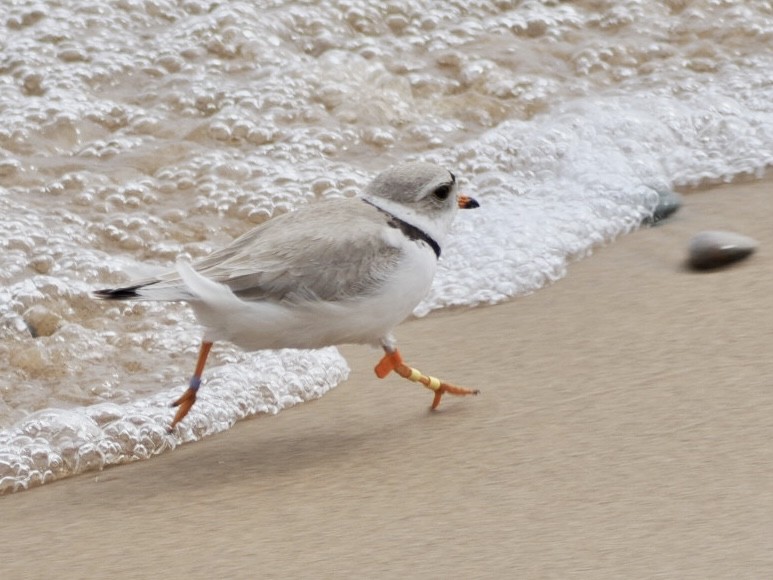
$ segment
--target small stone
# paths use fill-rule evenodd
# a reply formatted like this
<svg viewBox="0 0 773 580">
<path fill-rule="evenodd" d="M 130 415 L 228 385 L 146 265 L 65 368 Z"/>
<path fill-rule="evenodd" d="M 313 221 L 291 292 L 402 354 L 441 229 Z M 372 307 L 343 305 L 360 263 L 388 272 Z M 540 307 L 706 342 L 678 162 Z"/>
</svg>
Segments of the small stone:
<svg viewBox="0 0 773 580">
<path fill-rule="evenodd" d="M 645 218 L 644 223 L 654 225 L 670 216 L 682 207 L 682 196 L 675 192 L 669 191 L 657 191 L 658 201 L 651 216 Z"/>
<path fill-rule="evenodd" d="M 33 338 L 44 336 L 51 336 L 59 327 L 62 321 L 61 317 L 47 308 L 41 305 L 35 305 L 30 308 L 23 314 L 23 318 Z"/>
<path fill-rule="evenodd" d="M 688 248 L 688 263 L 693 269 L 702 270 L 718 268 L 741 260 L 749 256 L 756 250 L 758 245 L 757 241 L 749 237 L 732 232 L 722 231 L 705 231 L 696 235 L 690 240 Z"/>
</svg>

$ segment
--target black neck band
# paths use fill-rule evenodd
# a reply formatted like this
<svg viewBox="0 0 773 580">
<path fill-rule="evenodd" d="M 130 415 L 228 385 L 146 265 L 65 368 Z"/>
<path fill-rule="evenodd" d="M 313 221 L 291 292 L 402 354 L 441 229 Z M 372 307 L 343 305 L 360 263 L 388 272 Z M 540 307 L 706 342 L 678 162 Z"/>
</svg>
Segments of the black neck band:
<svg viewBox="0 0 773 580">
<path fill-rule="evenodd" d="M 366 199 L 362 198 L 364 202 L 370 205 L 389 217 L 388 225 L 398 229 L 410 239 L 424 241 L 432 248 L 438 260 L 441 254 L 441 249 L 439 245 L 434 239 L 421 229 L 404 221 Z"/>
</svg>

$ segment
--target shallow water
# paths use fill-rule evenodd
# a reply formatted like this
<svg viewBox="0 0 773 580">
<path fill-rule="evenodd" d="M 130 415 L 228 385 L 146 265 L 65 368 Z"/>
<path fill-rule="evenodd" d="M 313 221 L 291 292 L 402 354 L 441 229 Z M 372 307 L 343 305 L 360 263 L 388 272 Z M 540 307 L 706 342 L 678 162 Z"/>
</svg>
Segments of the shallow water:
<svg viewBox="0 0 773 580">
<path fill-rule="evenodd" d="M 416 314 L 447 306 L 491 303 L 536 290 L 565 274 L 568 262 L 636 227 L 652 209 L 657 191 L 759 174 L 773 160 L 773 8 L 763 1 L 432 1 L 245 2 L 205 0 L 119 0 L 99 2 L 52 0 L 45 2 L 12 1 L 0 7 L 0 363 L 0 493 L 26 488 L 64 475 L 146 457 L 228 427 L 239 418 L 259 412 L 272 412 L 322 395 L 346 377 L 348 370 L 338 351 L 245 353 L 224 343 L 215 346 L 199 404 L 174 437 L 165 433 L 171 400 L 183 389 L 196 355 L 199 332 L 189 308 L 180 304 L 104 304 L 90 298 L 91 289 L 123 283 L 144 264 L 168 265 L 180 256 L 199 257 L 270 217 L 325 198 L 355 195 L 379 169 L 412 157 L 438 162 L 454 171 L 482 208 L 459 216 L 433 289 Z"/>
</svg>

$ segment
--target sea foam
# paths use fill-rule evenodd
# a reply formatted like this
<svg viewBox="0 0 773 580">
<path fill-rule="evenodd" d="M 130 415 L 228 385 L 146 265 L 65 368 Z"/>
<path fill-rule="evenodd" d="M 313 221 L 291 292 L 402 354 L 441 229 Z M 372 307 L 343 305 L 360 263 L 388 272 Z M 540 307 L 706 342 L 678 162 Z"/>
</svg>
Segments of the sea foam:
<svg viewBox="0 0 773 580">
<path fill-rule="evenodd" d="M 215 345 L 199 402 L 174 436 L 166 434 L 171 402 L 183 390 L 195 358 L 200 329 L 185 304 L 109 304 L 91 299 L 91 290 L 125 283 L 136 272 L 167 267 L 180 257 L 198 259 L 269 218 L 324 199 L 356 195 L 381 168 L 417 157 L 446 165 L 482 207 L 459 215 L 431 292 L 414 313 L 420 317 L 437 308 L 493 303 L 534 291 L 566 275 L 570 262 L 638 227 L 652 211 L 659 191 L 760 174 L 773 158 L 772 15 L 764 3 L 728 2 L 474 2 L 336 0 L 329 3 L 207 1 L 94 3 L 70 0 L 56 3 L 20 2 L 0 10 L 0 351 L 0 493 L 26 488 L 71 474 L 146 457 L 228 427 L 241 417 L 280 409 L 319 396 L 347 377 L 347 366 L 336 350 L 245 353 L 227 344 Z"/>
</svg>

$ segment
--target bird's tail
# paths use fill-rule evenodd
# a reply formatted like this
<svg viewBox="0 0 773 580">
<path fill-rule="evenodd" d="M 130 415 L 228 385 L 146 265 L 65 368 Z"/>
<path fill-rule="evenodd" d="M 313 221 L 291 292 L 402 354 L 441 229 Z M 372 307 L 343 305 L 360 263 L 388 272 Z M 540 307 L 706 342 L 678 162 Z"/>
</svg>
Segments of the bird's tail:
<svg viewBox="0 0 773 580">
<path fill-rule="evenodd" d="M 157 278 L 148 278 L 123 287 L 96 290 L 92 293 L 96 298 L 110 300 L 195 301 L 216 303 L 236 299 L 226 286 L 208 279 L 200 274 L 187 262 L 179 261 L 176 265 L 176 269 Z"/>
<path fill-rule="evenodd" d="M 125 300 L 141 298 L 142 297 L 137 290 L 145 286 L 141 285 L 135 285 L 119 288 L 101 289 L 93 292 L 94 296 L 101 299 L 112 300 Z"/>
</svg>

